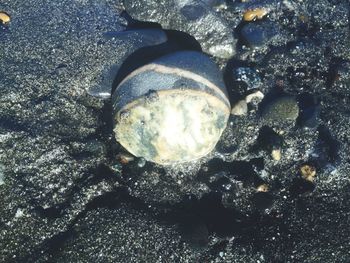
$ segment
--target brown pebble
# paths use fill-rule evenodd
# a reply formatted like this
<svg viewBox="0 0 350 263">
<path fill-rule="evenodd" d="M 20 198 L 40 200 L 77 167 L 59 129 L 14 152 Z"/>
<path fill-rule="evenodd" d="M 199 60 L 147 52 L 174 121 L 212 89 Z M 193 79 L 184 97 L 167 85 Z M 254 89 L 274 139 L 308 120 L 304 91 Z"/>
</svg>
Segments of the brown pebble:
<svg viewBox="0 0 350 263">
<path fill-rule="evenodd" d="M 268 10 L 264 8 L 254 8 L 256 9 L 247 10 L 243 15 L 243 20 L 248 22 L 251 21 L 258 19 L 262 19 L 268 12 Z"/>
<path fill-rule="evenodd" d="M 134 157 L 131 155 L 125 153 L 121 153 L 117 155 L 117 160 L 122 164 L 128 164 L 130 162 L 134 161 Z"/>
<path fill-rule="evenodd" d="M 2 24 L 6 24 L 10 22 L 11 18 L 10 17 L 6 12 L 0 11 L 0 20 Z"/>
<path fill-rule="evenodd" d="M 258 191 L 256 192 L 268 192 L 269 190 L 269 188 L 267 184 L 262 184 L 258 186 L 256 190 Z"/>
<path fill-rule="evenodd" d="M 305 164 L 300 167 L 300 171 L 302 178 L 308 181 L 313 182 L 315 178 L 316 174 L 316 168 L 313 166 L 309 164 Z"/>
</svg>

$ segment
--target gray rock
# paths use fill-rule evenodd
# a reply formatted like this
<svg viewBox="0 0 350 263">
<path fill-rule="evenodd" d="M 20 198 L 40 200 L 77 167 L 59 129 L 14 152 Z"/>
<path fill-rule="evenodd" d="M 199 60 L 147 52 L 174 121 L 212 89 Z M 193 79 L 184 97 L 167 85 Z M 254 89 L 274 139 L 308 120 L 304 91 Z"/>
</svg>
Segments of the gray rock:
<svg viewBox="0 0 350 263">
<path fill-rule="evenodd" d="M 275 23 L 271 22 L 253 22 L 251 23 L 245 24 L 241 30 L 241 33 L 242 37 L 247 44 L 252 47 L 262 47 L 267 45 L 272 42 L 274 37 L 279 35 L 279 31 L 278 27 Z"/>
<path fill-rule="evenodd" d="M 232 107 L 231 114 L 234 115 L 239 116 L 248 114 L 247 113 L 248 109 L 247 102 L 245 100 L 241 100 L 239 101 Z"/>
<path fill-rule="evenodd" d="M 288 96 L 282 96 L 284 97 L 279 97 L 275 99 L 274 99 L 270 102 L 264 107 L 262 115 L 265 121 L 272 124 L 273 125 L 278 125 L 282 123 L 292 121 L 290 122 L 295 122 L 299 114 L 299 107 L 297 102 L 294 97 Z"/>
<path fill-rule="evenodd" d="M 188 0 L 184 1 L 178 1 L 134 0 L 132 1 L 124 1 L 126 11 L 135 19 L 143 21 L 149 21 L 158 23 L 165 29 L 180 30 L 193 36 L 201 45 L 204 51 L 214 56 L 221 58 L 229 58 L 235 55 L 235 46 L 237 41 L 233 35 L 233 30 L 229 28 L 229 23 L 224 20 L 219 14 L 214 11 L 210 5 L 200 1 L 192 1 Z"/>
</svg>

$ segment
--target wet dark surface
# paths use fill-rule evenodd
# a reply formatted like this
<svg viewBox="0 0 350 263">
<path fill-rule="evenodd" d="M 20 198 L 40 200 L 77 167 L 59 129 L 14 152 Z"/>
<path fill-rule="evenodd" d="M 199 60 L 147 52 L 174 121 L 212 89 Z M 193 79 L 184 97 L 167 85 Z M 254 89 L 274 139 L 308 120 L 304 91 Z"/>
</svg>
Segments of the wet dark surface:
<svg viewBox="0 0 350 263">
<path fill-rule="evenodd" d="M 0 2 L 0 10 L 10 14 L 11 22 L 0 26 L 0 262 L 306 262 L 350 262 L 350 158 L 350 49 L 349 2 L 344 0 L 277 1 L 273 0 L 229 1 L 157 1 L 147 0 L 123 1 L 4 1 Z M 241 100 L 246 100 L 248 111 L 242 116 L 231 115 L 229 123 L 214 152 L 201 160 L 188 164 L 165 167 L 147 162 L 139 158 L 117 158 L 127 152 L 114 141 L 110 92 L 131 70 L 161 55 L 181 49 L 199 50 L 201 45 L 202 50 L 210 55 L 222 70 L 232 105 Z M 265 8 L 269 12 L 261 19 L 249 22 L 241 20 L 244 13 L 255 8 Z M 316 175 L 312 179 L 301 176 L 300 167 L 307 163 L 315 167 Z M 147 33 L 150 28 L 165 28 L 165 34 Z M 264 97 L 251 98 L 259 90 Z"/>
</svg>

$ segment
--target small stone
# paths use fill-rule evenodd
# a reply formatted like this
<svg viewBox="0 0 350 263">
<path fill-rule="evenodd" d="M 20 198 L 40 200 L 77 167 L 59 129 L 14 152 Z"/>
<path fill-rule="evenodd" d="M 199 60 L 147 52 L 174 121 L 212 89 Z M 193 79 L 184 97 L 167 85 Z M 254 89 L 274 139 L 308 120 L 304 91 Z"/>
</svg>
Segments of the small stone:
<svg viewBox="0 0 350 263">
<path fill-rule="evenodd" d="M 146 160 L 144 158 L 140 158 L 137 163 L 137 166 L 141 168 L 145 166 L 146 164 Z"/>
<path fill-rule="evenodd" d="M 271 153 L 272 158 L 276 161 L 280 161 L 281 159 L 281 150 L 279 149 L 273 149 Z"/>
<path fill-rule="evenodd" d="M 15 215 L 15 218 L 19 218 L 23 217 L 24 213 L 22 209 L 18 208 Z"/>
<path fill-rule="evenodd" d="M 285 131 L 283 130 L 274 129 L 274 130 L 276 133 L 277 134 L 281 136 L 283 136 L 285 133 Z"/>
<path fill-rule="evenodd" d="M 245 99 L 247 103 L 249 103 L 256 99 L 256 100 L 260 101 L 264 98 L 264 94 L 260 91 L 255 91 L 257 92 L 252 93 L 248 95 L 247 95 Z"/>
<path fill-rule="evenodd" d="M 111 167 L 111 168 L 116 174 L 120 174 L 122 170 L 122 167 L 120 163 L 116 163 L 116 164 Z"/>
<path fill-rule="evenodd" d="M 246 115 L 248 110 L 248 108 L 247 104 L 245 100 L 241 100 L 237 102 L 233 107 L 231 111 L 231 114 L 234 115 L 239 116 Z"/>
<path fill-rule="evenodd" d="M 308 181 L 313 182 L 315 178 L 316 174 L 316 168 L 313 166 L 309 164 L 305 164 L 300 167 L 300 171 L 302 178 Z"/>
<path fill-rule="evenodd" d="M 243 26 L 241 32 L 241 34 L 243 38 L 248 45 L 252 47 L 260 47 L 268 44 L 272 38 L 278 35 L 279 31 L 276 25 L 272 23 L 266 23 L 249 23 Z"/>
<path fill-rule="evenodd" d="M 290 96 L 283 96 L 285 97 L 280 97 L 276 99 L 275 99 L 266 105 L 264 110 L 263 111 L 263 118 L 267 121 L 275 124 L 282 123 L 287 121 L 291 121 L 295 122 L 299 114 L 299 107 L 294 97 Z"/>
<path fill-rule="evenodd" d="M 252 21 L 257 19 L 261 19 L 266 15 L 268 14 L 269 10 L 265 8 L 256 8 L 254 9 L 248 10 L 244 13 L 243 18 L 244 21 Z"/>
<path fill-rule="evenodd" d="M 2 24 L 6 24 L 10 22 L 11 18 L 10 18 L 9 14 L 5 13 L 7 12 L 1 11 L 0 12 L 0 22 L 1 20 Z"/>
<path fill-rule="evenodd" d="M 121 153 L 117 155 L 117 159 L 121 164 L 125 164 L 124 165 L 129 163 L 130 162 L 134 161 L 134 157 L 132 155 L 125 153 Z"/>
<path fill-rule="evenodd" d="M 258 186 L 256 190 L 258 191 L 256 192 L 268 192 L 269 190 L 269 188 L 267 184 L 262 184 Z"/>
<path fill-rule="evenodd" d="M 247 67 L 238 67 L 233 70 L 234 79 L 235 81 L 244 82 L 247 86 L 247 90 L 256 89 L 258 89 L 262 84 L 261 78 L 260 77 L 258 73 L 255 69 Z"/>
</svg>

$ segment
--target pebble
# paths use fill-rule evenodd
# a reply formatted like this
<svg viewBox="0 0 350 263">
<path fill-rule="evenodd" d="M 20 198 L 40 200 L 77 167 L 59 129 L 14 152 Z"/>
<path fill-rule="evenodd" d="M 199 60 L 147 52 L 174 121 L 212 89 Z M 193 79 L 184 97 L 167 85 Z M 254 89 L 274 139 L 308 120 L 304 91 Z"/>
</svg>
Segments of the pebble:
<svg viewBox="0 0 350 263">
<path fill-rule="evenodd" d="M 316 169 L 313 165 L 307 164 L 305 164 L 300 167 L 300 171 L 302 178 L 308 181 L 313 182 L 315 178 L 316 174 Z"/>
<path fill-rule="evenodd" d="M 144 158 L 140 158 L 137 163 L 137 166 L 141 168 L 145 166 L 146 164 L 146 160 Z"/>
<path fill-rule="evenodd" d="M 273 37 L 279 34 L 279 30 L 275 24 L 266 22 L 267 23 L 249 23 L 243 26 L 241 30 L 241 35 L 244 40 L 249 46 L 254 47 L 260 47 L 268 44 Z"/>
<path fill-rule="evenodd" d="M 261 78 L 256 70 L 248 67 L 238 67 L 233 70 L 234 80 L 244 82 L 247 86 L 247 90 L 256 89 L 258 89 L 262 84 Z"/>
<path fill-rule="evenodd" d="M 256 192 L 268 192 L 269 190 L 269 188 L 267 184 L 262 184 L 258 186 L 256 190 L 258 191 Z"/>
<path fill-rule="evenodd" d="M 276 161 L 280 161 L 282 156 L 281 151 L 281 149 L 273 149 L 271 153 L 272 158 Z"/>
<path fill-rule="evenodd" d="M 122 171 L 122 167 L 120 163 L 117 163 L 115 164 L 110 168 L 117 174 L 120 174 Z"/>
<path fill-rule="evenodd" d="M 263 117 L 266 121 L 271 122 L 275 124 L 282 123 L 288 121 L 295 121 L 297 118 L 299 114 L 299 107 L 297 102 L 294 97 L 290 96 L 282 96 L 284 97 L 279 97 L 273 100 L 266 105 L 265 106 L 263 110 Z"/>
<path fill-rule="evenodd" d="M 6 24 L 10 22 L 11 18 L 10 17 L 6 12 L 2 11 L 0 11 L 0 22 L 1 20 L 2 24 Z"/>
<path fill-rule="evenodd" d="M 231 111 L 231 114 L 234 115 L 239 116 L 246 115 L 248 110 L 247 102 L 245 100 L 241 100 L 237 102 L 233 107 Z"/>
<path fill-rule="evenodd" d="M 243 20 L 246 21 L 252 21 L 257 19 L 261 19 L 266 15 L 268 14 L 269 10 L 264 8 L 254 8 L 256 9 L 247 10 L 243 15 Z"/>
<path fill-rule="evenodd" d="M 121 153 L 117 155 L 117 160 L 122 164 L 127 164 L 133 161 L 134 161 L 135 158 L 131 155 L 126 153 Z"/>
<path fill-rule="evenodd" d="M 264 97 L 264 95 L 261 91 L 257 91 L 255 92 L 250 94 L 246 96 L 245 100 L 247 103 L 251 103 L 254 100 L 256 100 L 260 102 Z"/>
</svg>

